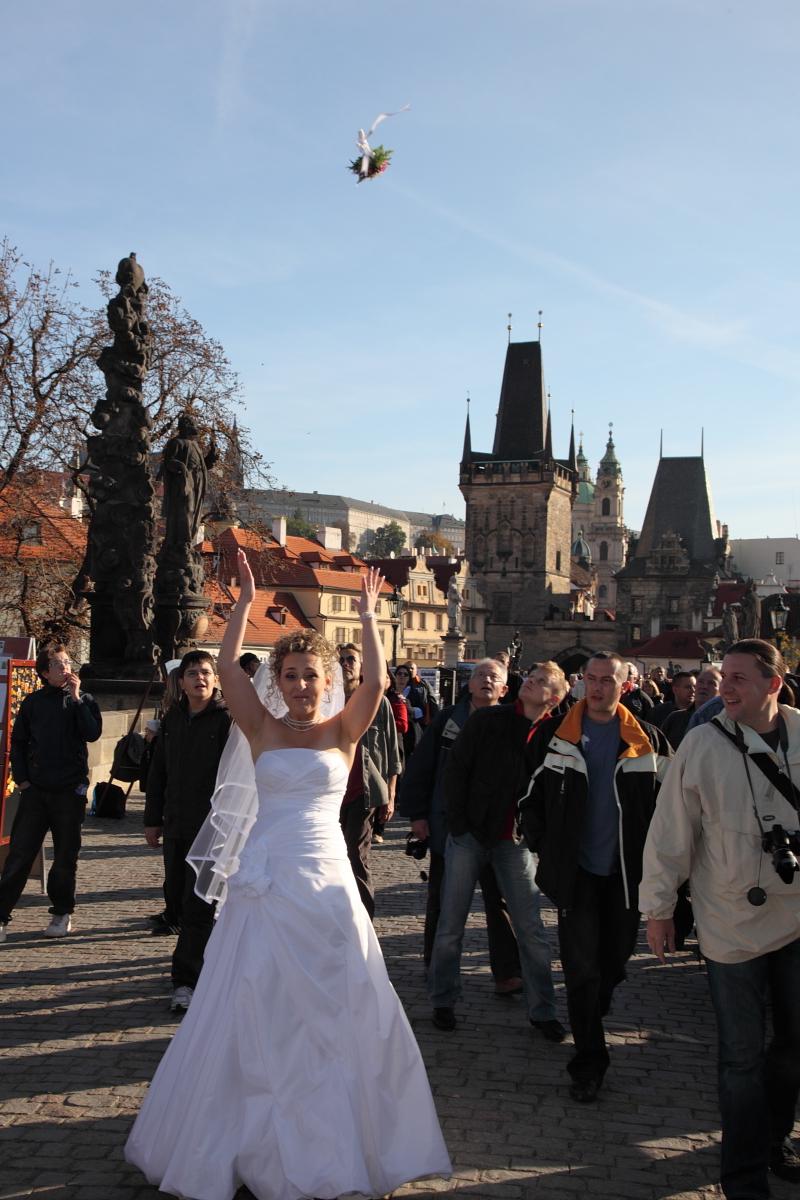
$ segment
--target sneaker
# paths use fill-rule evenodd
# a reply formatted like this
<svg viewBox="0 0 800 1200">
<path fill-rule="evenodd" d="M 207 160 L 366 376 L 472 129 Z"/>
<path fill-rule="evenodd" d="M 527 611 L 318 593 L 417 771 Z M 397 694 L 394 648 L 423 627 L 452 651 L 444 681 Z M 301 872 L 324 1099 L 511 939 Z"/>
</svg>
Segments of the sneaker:
<svg viewBox="0 0 800 1200">
<path fill-rule="evenodd" d="M 559 1021 L 555 1019 L 539 1021 L 531 1019 L 531 1025 L 541 1033 L 546 1040 L 559 1043 L 563 1041 L 566 1035 L 566 1029 Z"/>
<path fill-rule="evenodd" d="M 575 1081 L 570 1085 L 569 1093 L 572 1099 L 580 1103 L 591 1103 L 597 1101 L 600 1088 L 600 1081 L 596 1079 L 588 1079 L 581 1081 Z"/>
<path fill-rule="evenodd" d="M 0 943 L 6 942 L 7 937 L 7 923 L 3 922 L 0 922 Z"/>
<path fill-rule="evenodd" d="M 450 1007 L 436 1007 L 433 1011 L 433 1015 L 432 1019 L 435 1027 L 444 1031 L 454 1031 L 456 1027 L 456 1021 L 454 1009 Z"/>
<path fill-rule="evenodd" d="M 372 837 L 372 844 L 384 844 L 384 837 L 378 833 L 374 833 Z"/>
<path fill-rule="evenodd" d="M 187 1012 L 192 999 L 194 989 L 188 986 L 179 986 L 174 989 L 170 1004 L 170 1011 L 175 1012 Z"/>
<path fill-rule="evenodd" d="M 54 938 L 65 937 L 72 929 L 71 914 L 62 914 L 60 915 L 53 915 L 47 928 L 43 931 L 45 937 Z"/>
<path fill-rule="evenodd" d="M 800 1182 L 800 1156 L 794 1148 L 789 1138 L 770 1147 L 769 1169 L 779 1178 L 792 1182 Z"/>
</svg>

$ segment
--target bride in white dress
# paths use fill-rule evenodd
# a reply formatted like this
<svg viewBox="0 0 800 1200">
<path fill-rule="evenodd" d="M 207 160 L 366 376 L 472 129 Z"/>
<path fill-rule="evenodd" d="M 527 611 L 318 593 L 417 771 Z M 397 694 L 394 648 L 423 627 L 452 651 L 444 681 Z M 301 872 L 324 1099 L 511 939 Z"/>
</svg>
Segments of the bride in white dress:
<svg viewBox="0 0 800 1200">
<path fill-rule="evenodd" d="M 207 948 L 203 969 L 190 1008 L 158 1068 L 124 1151 L 127 1159 L 164 1192 L 191 1200 L 230 1200 L 244 1183 L 259 1200 L 303 1200 L 344 1195 L 383 1196 L 407 1181 L 452 1170 L 415 1038 L 387 975 L 377 938 L 358 894 L 337 816 L 357 743 L 374 718 L 383 692 L 385 665 L 373 615 L 382 579 L 372 569 L 362 583 L 363 681 L 343 710 L 324 720 L 319 709 L 331 679 L 334 651 L 314 630 L 287 637 L 278 644 L 270 666 L 288 711 L 280 720 L 268 713 L 238 662 L 249 609 L 255 593 L 252 572 L 239 551 L 241 593 L 220 649 L 219 672 L 226 701 L 253 754 L 259 809 Z"/>
</svg>

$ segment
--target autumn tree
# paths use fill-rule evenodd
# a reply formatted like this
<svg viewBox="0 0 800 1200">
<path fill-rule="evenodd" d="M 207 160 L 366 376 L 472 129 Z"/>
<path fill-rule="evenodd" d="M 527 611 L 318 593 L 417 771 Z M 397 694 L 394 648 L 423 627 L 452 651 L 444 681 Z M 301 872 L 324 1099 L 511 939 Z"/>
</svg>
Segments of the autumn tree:
<svg viewBox="0 0 800 1200">
<path fill-rule="evenodd" d="M 414 548 L 418 551 L 430 548 L 439 556 L 454 557 L 456 552 L 452 542 L 440 533 L 432 529 L 427 529 L 419 532 L 414 541 Z"/>
</svg>

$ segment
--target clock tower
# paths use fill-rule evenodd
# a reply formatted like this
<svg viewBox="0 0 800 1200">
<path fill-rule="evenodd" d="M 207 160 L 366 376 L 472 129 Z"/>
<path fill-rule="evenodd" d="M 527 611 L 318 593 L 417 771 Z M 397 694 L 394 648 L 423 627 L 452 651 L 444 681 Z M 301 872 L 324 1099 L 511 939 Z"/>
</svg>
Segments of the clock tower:
<svg viewBox="0 0 800 1200">
<path fill-rule="evenodd" d="M 627 533 L 625 528 L 623 511 L 624 489 L 621 466 L 616 456 L 610 425 L 606 450 L 598 469 L 594 488 L 592 516 L 584 532 L 592 553 L 592 561 L 597 574 L 597 588 L 598 608 L 615 610 L 617 589 L 614 574 L 625 565 L 627 553 Z"/>
</svg>

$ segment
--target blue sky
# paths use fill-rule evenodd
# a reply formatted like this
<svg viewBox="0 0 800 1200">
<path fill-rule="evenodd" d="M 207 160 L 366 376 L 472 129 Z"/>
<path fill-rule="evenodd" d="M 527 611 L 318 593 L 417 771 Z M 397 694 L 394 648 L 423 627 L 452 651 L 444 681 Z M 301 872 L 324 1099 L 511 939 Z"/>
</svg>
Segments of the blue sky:
<svg viewBox="0 0 800 1200">
<path fill-rule="evenodd" d="M 0 55 L 0 94 L 7 117 L 0 173 L 0 229 L 34 261 L 72 269 L 87 302 L 98 302 L 92 276 L 133 248 L 147 273 L 162 276 L 224 347 L 243 381 L 248 423 L 280 483 L 302 490 L 342 492 L 400 507 L 464 512 L 456 481 L 468 391 L 475 448 L 490 450 L 511 310 L 515 341 L 535 336 L 539 308 L 557 454 L 566 455 L 571 409 L 593 467 L 602 455 L 610 420 L 627 487 L 626 520 L 640 528 L 663 429 L 665 454 L 698 454 L 702 428 L 716 514 L 736 537 L 794 534 L 799 529 L 793 420 L 800 387 L 798 205 L 798 83 L 800 5 L 790 0 L 413 0 L 194 0 L 145 0 L 132 7 L 86 0 L 5 0 Z M 395 149 L 393 166 L 381 179 L 356 186 L 346 171 L 358 127 L 407 102 L 413 109 L 381 126 L 379 139 Z"/>
</svg>

